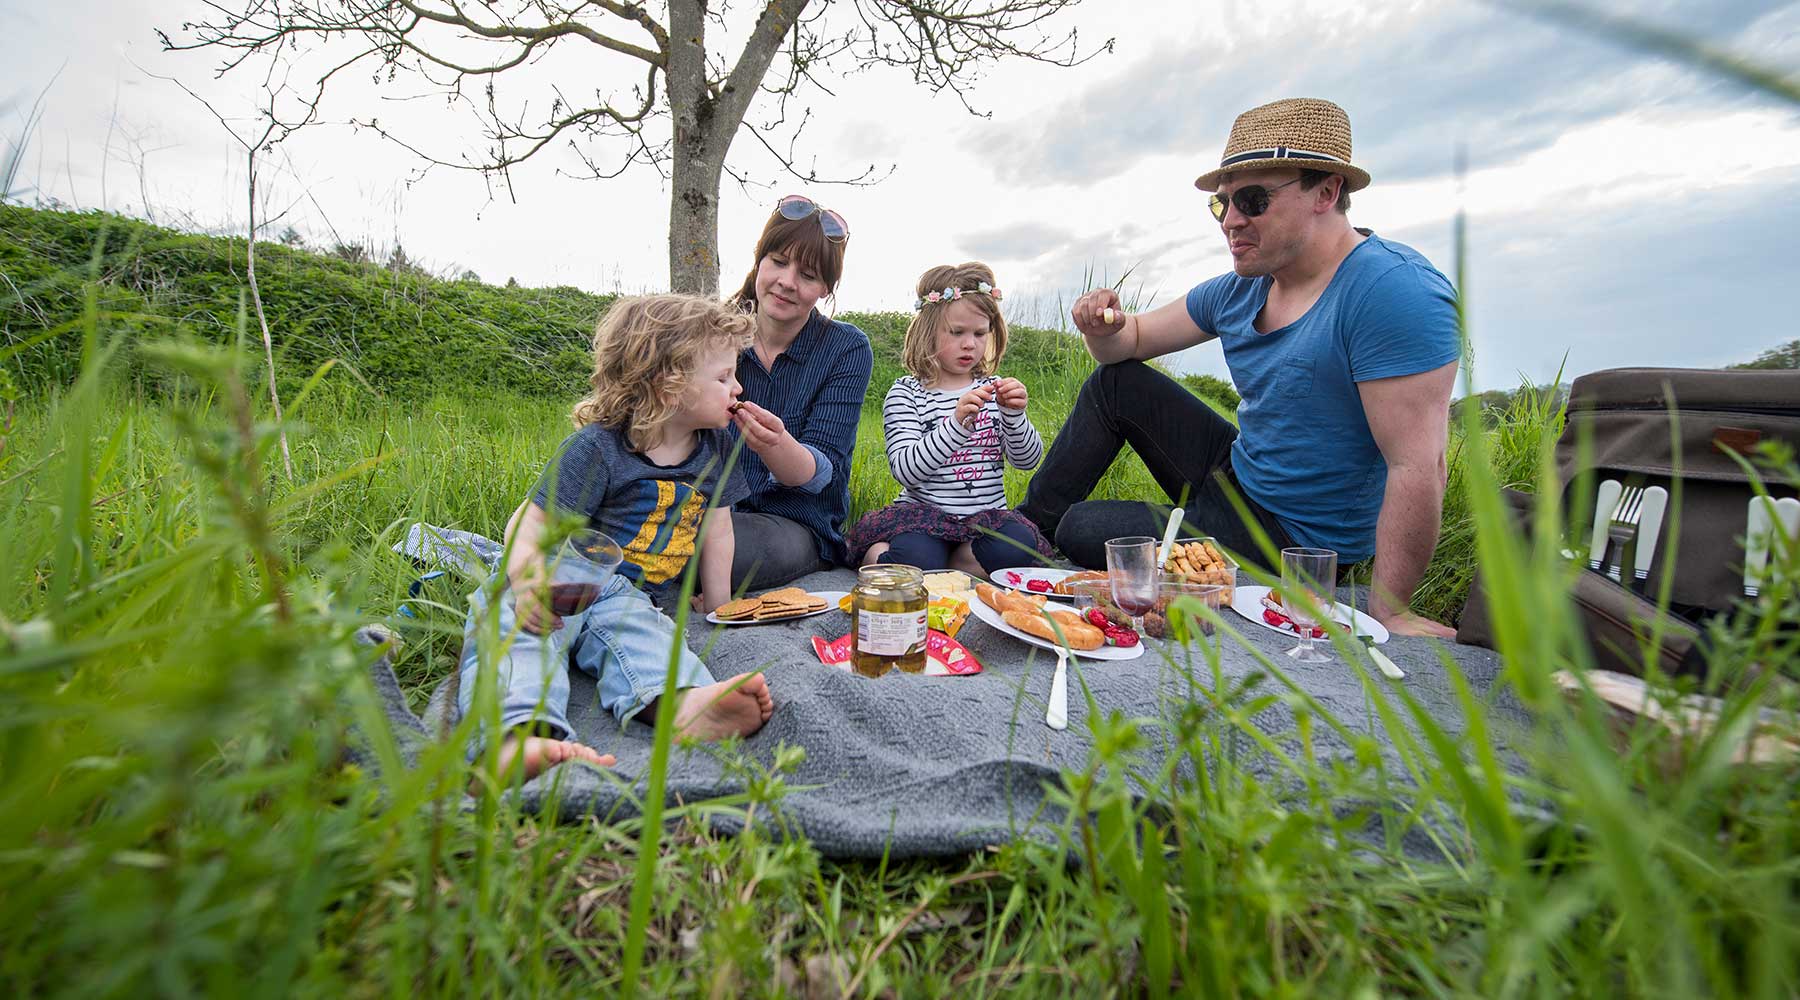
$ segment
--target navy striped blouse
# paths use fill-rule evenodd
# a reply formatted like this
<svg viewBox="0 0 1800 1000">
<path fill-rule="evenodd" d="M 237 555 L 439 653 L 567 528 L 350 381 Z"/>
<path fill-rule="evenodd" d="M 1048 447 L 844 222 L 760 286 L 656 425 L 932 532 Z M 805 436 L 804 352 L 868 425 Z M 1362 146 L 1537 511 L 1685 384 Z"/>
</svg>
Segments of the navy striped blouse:
<svg viewBox="0 0 1800 1000">
<path fill-rule="evenodd" d="M 772 369 L 765 369 L 752 346 L 741 352 L 736 370 L 744 398 L 778 415 L 789 432 L 813 453 L 818 469 L 813 481 L 788 488 L 777 482 L 759 456 L 745 447 L 738 454 L 751 495 L 733 506 L 733 510 L 782 516 L 806 526 L 816 538 L 820 557 L 833 565 L 845 562 L 843 530 L 848 517 L 851 456 L 872 368 L 872 350 L 866 336 L 857 326 L 825 318 L 816 309 L 791 345 L 775 361 Z"/>
</svg>

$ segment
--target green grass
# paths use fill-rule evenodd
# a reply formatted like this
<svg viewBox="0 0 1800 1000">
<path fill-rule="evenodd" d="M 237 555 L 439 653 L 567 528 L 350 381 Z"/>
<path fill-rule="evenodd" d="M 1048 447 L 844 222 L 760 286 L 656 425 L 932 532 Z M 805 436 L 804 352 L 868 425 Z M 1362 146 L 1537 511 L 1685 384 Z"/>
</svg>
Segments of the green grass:
<svg viewBox="0 0 1800 1000">
<path fill-rule="evenodd" d="M 251 363 L 201 346 L 147 346 L 145 331 L 231 344 L 237 337 L 101 308 L 121 285 L 90 272 L 48 277 L 78 305 L 59 346 L 74 378 L 0 402 L 0 722 L 0 987 L 12 995 L 452 995 L 604 993 L 802 995 L 998 995 L 1793 995 L 1800 942 L 1800 827 L 1792 767 L 1733 768 L 1724 736 L 1683 747 L 1643 726 L 1617 751 L 1608 719 L 1552 692 L 1550 673 L 1584 666 L 1553 531 L 1531 547 L 1510 526 L 1497 487 L 1535 483 L 1559 414 L 1526 396 L 1490 430 L 1459 428 L 1443 545 L 1426 593 L 1450 608 L 1471 564 L 1484 565 L 1511 688 L 1535 718 L 1505 761 L 1491 752 L 1482 693 L 1466 697 L 1467 736 L 1450 737 L 1395 689 L 1369 685 L 1370 724 L 1335 718 L 1271 661 L 1257 684 L 1228 685 L 1196 662 L 1197 702 L 1171 719 L 1095 718 L 1089 766 L 1060 776 L 1056 792 L 1074 807 L 1057 846 L 1022 844 L 947 862 L 831 863 L 802 840 L 710 837 L 696 820 L 710 812 L 766 813 L 782 797 L 788 756 L 761 763 L 721 751 L 750 789 L 738 802 L 682 804 L 654 842 L 637 821 L 550 826 L 490 795 L 463 811 L 468 772 L 456 748 L 428 750 L 415 770 L 397 770 L 351 631 L 396 609 L 413 572 L 386 548 L 410 518 L 495 533 L 565 429 L 566 398 L 490 386 L 379 395 L 334 367 L 308 393 L 306 373 L 288 373 L 295 480 L 281 476 Z M 1758 707 L 1795 708 L 1789 689 L 1746 668 L 1796 662 L 1800 574 L 1788 552 L 1761 619 L 1722 624 L 1715 667 L 1736 726 Z M 396 668 L 415 701 L 451 671 L 461 632 L 460 589 L 449 586 L 408 631 Z M 1082 374 L 1079 344 L 1047 334 L 1021 338 L 1014 358 L 1047 435 L 1066 413 Z M 1432 864 L 1351 835 L 1374 817 L 1391 833 L 1428 825 L 1458 859 Z M 859 450 L 853 490 L 860 510 L 892 495 L 878 449 Z M 1324 726 L 1352 734 L 1354 761 L 1315 760 L 1309 735 Z M 387 779 L 341 761 L 354 724 L 381 752 Z M 1163 772 L 1144 773 L 1132 750 L 1151 738 L 1176 746 Z M 642 912 L 629 906 L 645 842 L 658 860 Z M 1102 489 L 1141 496 L 1148 479 L 1127 461 Z M 1257 779 L 1243 765 L 1253 752 L 1275 755 L 1276 775 Z M 1295 712 L 1293 730 L 1263 729 L 1276 701 Z M 895 318 L 862 319 L 879 345 Z M 1377 738 L 1397 748 L 1399 768 L 1372 751 Z M 1790 457 L 1770 475 L 1800 482 Z M 12 344 L 30 339 L 13 312 Z"/>
</svg>

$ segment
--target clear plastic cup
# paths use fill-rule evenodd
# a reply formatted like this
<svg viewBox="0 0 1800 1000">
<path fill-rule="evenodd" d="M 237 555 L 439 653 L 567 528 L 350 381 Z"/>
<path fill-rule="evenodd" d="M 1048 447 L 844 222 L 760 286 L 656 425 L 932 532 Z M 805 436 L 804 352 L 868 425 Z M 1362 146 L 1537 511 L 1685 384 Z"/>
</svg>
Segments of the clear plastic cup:
<svg viewBox="0 0 1800 1000">
<path fill-rule="evenodd" d="M 1194 582 L 1181 574 L 1161 574 L 1158 579 L 1157 612 L 1166 615 L 1170 603 L 1180 597 L 1192 598 L 1217 612 L 1229 602 L 1231 588 L 1225 585 Z M 1210 619 L 1194 615 L 1191 619 L 1206 636 L 1214 633 L 1214 625 Z"/>
<path fill-rule="evenodd" d="M 1067 585 L 1075 607 L 1082 609 L 1111 603 L 1111 595 L 1110 580 L 1103 578 L 1076 581 Z"/>
</svg>

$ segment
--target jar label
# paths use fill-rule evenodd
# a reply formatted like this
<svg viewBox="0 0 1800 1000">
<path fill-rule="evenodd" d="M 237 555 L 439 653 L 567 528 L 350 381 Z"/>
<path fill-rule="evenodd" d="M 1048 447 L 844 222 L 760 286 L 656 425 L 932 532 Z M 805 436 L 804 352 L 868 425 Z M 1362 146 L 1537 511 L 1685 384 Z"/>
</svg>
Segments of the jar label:
<svg viewBox="0 0 1800 1000">
<path fill-rule="evenodd" d="M 927 637 L 927 613 L 923 610 L 912 612 L 880 612 L 859 610 L 856 616 L 856 650 L 862 654 L 880 656 L 901 656 L 922 649 Z"/>
</svg>

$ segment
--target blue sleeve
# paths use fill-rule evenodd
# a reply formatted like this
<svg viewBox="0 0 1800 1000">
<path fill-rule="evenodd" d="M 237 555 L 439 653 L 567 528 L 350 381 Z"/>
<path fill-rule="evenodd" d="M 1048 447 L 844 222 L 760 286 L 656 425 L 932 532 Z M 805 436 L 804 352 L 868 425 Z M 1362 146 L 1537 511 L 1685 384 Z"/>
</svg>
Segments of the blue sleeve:
<svg viewBox="0 0 1800 1000">
<path fill-rule="evenodd" d="M 817 494 L 823 491 L 831 482 L 835 471 L 835 467 L 828 456 L 820 449 L 812 445 L 801 442 L 803 446 L 814 456 L 816 469 L 814 477 L 807 482 L 794 487 L 798 491 L 810 494 Z"/>
<path fill-rule="evenodd" d="M 608 432 L 597 425 L 588 425 L 568 436 L 559 447 L 557 454 L 544 468 L 532 493 L 533 502 L 548 513 L 553 502 L 556 508 L 569 513 L 592 517 L 604 501 L 609 463 Z"/>
<path fill-rule="evenodd" d="M 1433 370 L 1458 359 L 1462 355 L 1455 294 L 1447 278 L 1433 269 L 1403 263 L 1388 270 L 1373 283 L 1346 323 L 1346 349 L 1352 381 L 1359 382 L 1410 375 Z"/>
<path fill-rule="evenodd" d="M 1218 335 L 1217 312 L 1231 281 L 1236 275 L 1226 274 L 1208 280 L 1197 285 L 1186 295 L 1186 306 L 1190 317 L 1197 327 L 1206 334 L 1214 336 Z"/>
<path fill-rule="evenodd" d="M 798 440 L 826 460 L 820 464 L 820 472 L 848 468 L 857 433 L 860 415 L 872 370 L 872 348 L 860 330 L 847 324 L 839 324 L 851 331 L 855 341 L 837 358 L 815 396 L 806 418 L 806 426 Z M 805 492 L 820 493 L 832 481 L 828 477 L 815 489 L 809 489 L 820 480 L 817 471 L 814 478 L 799 489 Z"/>
</svg>

